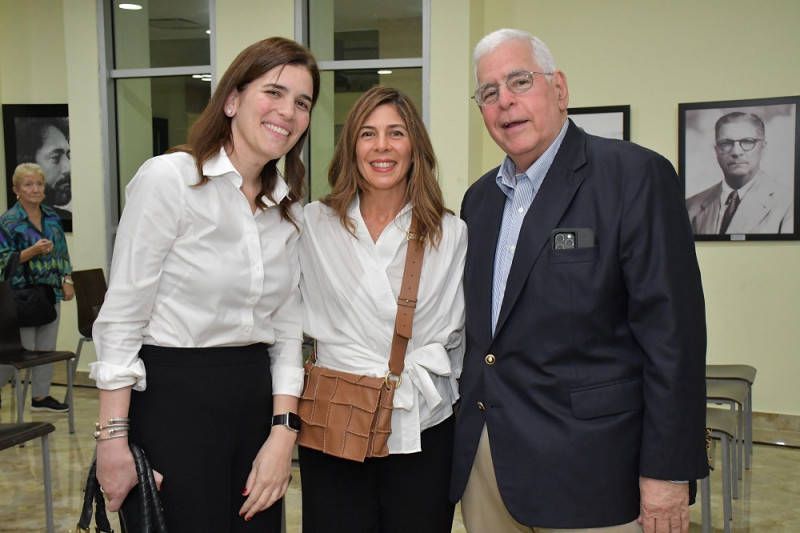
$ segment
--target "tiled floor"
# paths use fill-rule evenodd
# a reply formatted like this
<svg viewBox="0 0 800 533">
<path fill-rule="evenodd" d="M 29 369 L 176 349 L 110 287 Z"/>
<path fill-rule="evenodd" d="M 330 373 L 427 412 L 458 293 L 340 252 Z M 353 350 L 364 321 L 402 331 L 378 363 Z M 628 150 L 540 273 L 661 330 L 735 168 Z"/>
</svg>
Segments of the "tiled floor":
<svg viewBox="0 0 800 533">
<path fill-rule="evenodd" d="M 800 532 L 800 449 L 756 444 L 754 454 L 752 470 L 745 472 L 741 498 L 734 502 L 733 532 L 784 533 Z M 74 531 L 82 501 L 82 489 L 93 452 L 92 426 L 97 417 L 97 393 L 93 388 L 75 388 L 76 406 L 76 434 L 69 435 L 66 415 L 26 411 L 26 420 L 41 420 L 54 423 L 57 429 L 51 436 L 51 454 L 56 532 Z M 44 531 L 45 527 L 40 446 L 38 440 L 20 448 L 10 448 L 0 453 L 0 533 Z M 287 533 L 300 533 L 300 473 L 295 469 L 293 482 L 287 495 Z M 718 471 L 712 474 L 712 509 L 714 532 L 723 532 L 721 497 L 721 478 Z M 12 398 L 13 389 L 4 387 L 0 422 L 15 422 L 15 405 Z M 691 509 L 692 532 L 700 532 L 701 522 L 700 503 Z M 464 533 L 457 511 L 453 532 Z M 64 396 L 64 387 L 54 386 L 52 390 L 54 397 Z"/>
</svg>

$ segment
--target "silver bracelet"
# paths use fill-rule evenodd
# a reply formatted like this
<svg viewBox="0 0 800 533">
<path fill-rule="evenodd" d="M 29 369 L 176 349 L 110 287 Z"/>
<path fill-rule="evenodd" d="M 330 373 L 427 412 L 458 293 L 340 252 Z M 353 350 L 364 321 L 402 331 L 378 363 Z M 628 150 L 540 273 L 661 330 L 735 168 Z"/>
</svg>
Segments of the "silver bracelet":
<svg viewBox="0 0 800 533">
<path fill-rule="evenodd" d="M 126 434 L 113 435 L 107 436 L 109 437 L 97 438 L 94 440 L 98 441 L 102 441 L 114 439 L 119 438 L 128 437 L 128 433 L 124 433 Z"/>
<path fill-rule="evenodd" d="M 95 423 L 95 430 L 101 430 L 109 428 L 126 427 L 126 428 L 130 427 L 130 423 L 116 423 L 103 426 L 98 423 Z"/>
<path fill-rule="evenodd" d="M 107 431 L 110 436 L 121 431 L 127 431 L 130 429 L 129 418 L 111 418 L 108 425 L 103 426 L 98 422 L 95 423 L 95 428 L 93 435 L 95 440 L 105 440 L 100 438 L 103 431 Z"/>
<path fill-rule="evenodd" d="M 130 430 L 129 426 L 119 426 L 110 428 L 107 426 L 100 430 L 97 430 L 93 433 L 95 440 L 100 440 L 101 431 L 107 429 L 108 435 L 112 435 L 119 432 L 124 431 L 126 432 Z"/>
</svg>

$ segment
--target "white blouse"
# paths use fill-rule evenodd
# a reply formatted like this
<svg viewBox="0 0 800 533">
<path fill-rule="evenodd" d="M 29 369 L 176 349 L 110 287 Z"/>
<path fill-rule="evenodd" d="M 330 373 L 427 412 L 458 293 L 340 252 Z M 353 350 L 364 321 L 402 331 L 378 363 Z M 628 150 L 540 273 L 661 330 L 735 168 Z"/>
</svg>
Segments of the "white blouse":
<svg viewBox="0 0 800 533">
<path fill-rule="evenodd" d="M 316 201 L 304 207 L 305 225 L 300 239 L 301 287 L 305 333 L 316 340 L 317 364 L 338 370 L 378 377 L 386 376 L 397 310 L 397 303 L 407 250 L 406 236 L 411 220 L 411 205 L 407 205 L 386 228 L 376 243 L 372 241 L 356 200 L 349 210 L 349 215 L 356 223 L 356 237 L 348 232 L 331 209 Z M 408 345 L 401 385 L 395 392 L 391 434 L 388 444 L 390 453 L 413 453 L 421 450 L 420 432 L 452 416 L 452 405 L 458 400 L 458 385 L 464 354 L 464 315 L 463 272 L 467 243 L 466 224 L 455 216 L 446 215 L 443 220 L 443 237 L 437 249 L 425 247 L 412 335 Z"/>
<path fill-rule="evenodd" d="M 146 389 L 146 372 L 138 353 L 143 344 L 165 347 L 215 347 L 268 343 L 274 393 L 298 396 L 302 390 L 302 313 L 300 308 L 298 251 L 299 231 L 291 222 L 282 220 L 275 203 L 264 197 L 268 209 L 258 209 L 254 215 L 240 187 L 243 180 L 223 150 L 203 165 L 203 173 L 211 179 L 200 187 L 194 159 L 188 154 L 178 152 L 146 160 L 126 189 L 126 204 L 116 236 L 108 292 L 92 331 L 99 362 L 91 364 L 90 375 L 101 389 L 115 389 L 132 385 L 137 391 Z M 288 187 L 281 176 L 272 194 L 277 203 L 288 194 Z M 302 209 L 296 202 L 292 210 L 299 228 L 302 223 Z"/>
</svg>

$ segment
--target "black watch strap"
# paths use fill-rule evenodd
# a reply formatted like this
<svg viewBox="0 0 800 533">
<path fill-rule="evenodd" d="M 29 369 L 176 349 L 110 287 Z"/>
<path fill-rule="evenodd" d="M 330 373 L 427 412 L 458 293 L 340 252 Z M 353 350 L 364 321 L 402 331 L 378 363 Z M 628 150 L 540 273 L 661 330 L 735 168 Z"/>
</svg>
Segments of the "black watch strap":
<svg viewBox="0 0 800 533">
<path fill-rule="evenodd" d="M 291 430 L 299 433 L 301 424 L 300 417 L 295 413 L 289 412 L 287 413 L 279 414 L 273 416 L 271 422 L 271 426 L 278 426 L 282 425 L 285 426 Z"/>
</svg>

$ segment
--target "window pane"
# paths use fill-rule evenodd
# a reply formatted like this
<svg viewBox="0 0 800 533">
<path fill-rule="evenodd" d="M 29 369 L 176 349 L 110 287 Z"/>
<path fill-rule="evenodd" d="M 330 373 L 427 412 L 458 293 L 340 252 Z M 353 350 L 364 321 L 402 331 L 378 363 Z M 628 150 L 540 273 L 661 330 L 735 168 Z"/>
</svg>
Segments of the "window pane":
<svg viewBox="0 0 800 533">
<path fill-rule="evenodd" d="M 124 189 L 139 167 L 146 159 L 162 153 L 171 147 L 185 142 L 189 127 L 203 110 L 210 97 L 210 82 L 188 76 L 125 79 L 116 81 L 118 152 L 121 206 L 124 202 Z"/>
<path fill-rule="evenodd" d="M 422 0 L 314 0 L 309 2 L 310 47 L 318 61 L 422 57 Z"/>
<path fill-rule="evenodd" d="M 327 171 L 334 149 L 347 114 L 359 97 L 370 88 L 377 85 L 391 86 L 400 90 L 411 98 L 420 114 L 422 113 L 422 68 L 409 68 L 405 69 L 393 69 L 391 74 L 379 74 L 374 70 L 350 70 L 326 71 L 321 73 L 321 87 L 320 96 L 312 115 L 310 139 L 310 200 L 317 200 L 330 191 L 327 181 Z"/>
<path fill-rule="evenodd" d="M 208 0 L 183 0 L 179 3 L 172 0 L 137 0 L 137 4 L 143 7 L 139 10 L 120 9 L 120 0 L 112 0 L 112 16 L 114 36 L 115 69 L 172 67 L 210 64 L 210 45 Z"/>
</svg>

